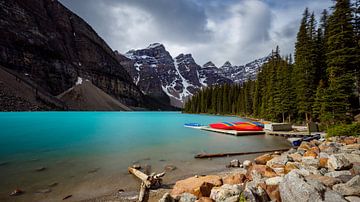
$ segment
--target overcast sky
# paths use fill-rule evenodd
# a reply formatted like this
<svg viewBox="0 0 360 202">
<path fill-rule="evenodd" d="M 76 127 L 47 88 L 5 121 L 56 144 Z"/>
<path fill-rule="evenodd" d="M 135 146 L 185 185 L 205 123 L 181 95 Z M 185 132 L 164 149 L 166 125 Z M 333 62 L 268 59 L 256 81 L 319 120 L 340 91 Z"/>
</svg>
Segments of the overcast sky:
<svg viewBox="0 0 360 202">
<path fill-rule="evenodd" d="M 332 0 L 59 0 L 67 7 L 87 21 L 108 44 L 113 49 L 124 53 L 131 49 L 138 49 L 147 47 L 151 43 L 158 42 L 163 44 L 173 57 L 181 53 L 191 53 L 195 59 L 197 63 L 201 65 L 210 60 L 220 67 L 226 61 L 239 65 L 267 55 L 278 45 L 280 46 L 281 54 L 293 53 L 295 39 L 301 17 L 306 6 L 318 16 L 324 8 L 329 8 L 332 4 Z"/>
</svg>

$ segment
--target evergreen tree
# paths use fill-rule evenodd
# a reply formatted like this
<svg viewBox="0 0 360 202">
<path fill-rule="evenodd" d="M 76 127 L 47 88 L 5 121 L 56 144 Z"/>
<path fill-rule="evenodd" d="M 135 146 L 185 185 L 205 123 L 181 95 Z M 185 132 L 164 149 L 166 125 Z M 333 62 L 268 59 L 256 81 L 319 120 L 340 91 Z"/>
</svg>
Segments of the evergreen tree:
<svg viewBox="0 0 360 202">
<path fill-rule="evenodd" d="M 327 104 L 328 108 L 325 109 L 326 112 L 331 114 L 332 123 L 339 121 L 346 121 L 346 112 L 349 112 L 350 108 L 350 99 L 353 94 L 354 85 L 353 74 L 355 72 L 358 58 L 356 53 L 357 45 L 355 41 L 354 33 L 352 23 L 351 25 L 352 20 L 350 4 L 349 0 L 337 0 L 335 5 L 333 14 L 329 17 L 327 34 L 328 34 L 326 43 L 327 47 L 326 61 L 327 65 L 328 85 L 328 89 L 326 90 Z"/>
<path fill-rule="evenodd" d="M 299 31 L 297 37 L 297 41 L 295 45 L 295 67 L 293 77 L 295 80 L 298 111 L 298 112 L 305 114 L 306 121 L 311 120 L 312 106 L 314 101 L 314 97 L 317 84 L 316 81 L 316 73 L 317 69 L 316 64 L 317 57 L 316 46 L 315 27 L 316 23 L 315 19 L 314 14 L 310 15 L 307 7 L 304 12 Z"/>
</svg>

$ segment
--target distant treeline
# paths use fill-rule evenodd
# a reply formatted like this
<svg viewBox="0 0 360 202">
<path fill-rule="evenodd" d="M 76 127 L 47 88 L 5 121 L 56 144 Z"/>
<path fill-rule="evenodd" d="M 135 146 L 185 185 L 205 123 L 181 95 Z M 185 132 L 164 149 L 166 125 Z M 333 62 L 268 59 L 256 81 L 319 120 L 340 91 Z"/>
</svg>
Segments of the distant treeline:
<svg viewBox="0 0 360 202">
<path fill-rule="evenodd" d="M 260 117 L 276 121 L 291 120 L 302 121 L 317 120 L 326 125 L 330 125 L 341 122 L 351 121 L 351 114 L 356 112 L 359 108 L 360 80 L 359 68 L 360 60 L 360 19 L 359 0 L 352 3 L 348 0 L 336 0 L 330 15 L 327 10 L 323 11 L 319 23 L 315 20 L 315 15 L 306 8 L 303 14 L 295 46 L 295 62 L 292 61 L 292 55 L 281 57 L 278 46 L 273 52 L 271 59 L 262 66 L 255 81 L 249 81 L 236 85 L 213 86 L 201 90 L 190 99 L 186 103 L 183 111 L 189 113 L 234 114 L 249 116 Z"/>
</svg>

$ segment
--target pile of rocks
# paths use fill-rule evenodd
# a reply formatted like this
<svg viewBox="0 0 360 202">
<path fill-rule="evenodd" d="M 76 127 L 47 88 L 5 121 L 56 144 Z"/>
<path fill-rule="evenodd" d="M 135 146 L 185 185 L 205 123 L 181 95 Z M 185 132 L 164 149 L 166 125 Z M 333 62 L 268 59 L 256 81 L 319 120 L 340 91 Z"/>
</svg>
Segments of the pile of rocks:
<svg viewBox="0 0 360 202">
<path fill-rule="evenodd" d="M 233 160 L 230 165 L 238 167 L 229 173 L 216 175 L 197 176 L 178 181 L 173 188 L 171 194 L 167 193 L 159 200 L 163 202 L 178 201 L 184 202 L 207 201 L 224 201 L 228 202 L 237 201 L 281 201 L 285 202 L 302 201 L 325 201 L 344 202 L 348 201 L 352 202 L 360 200 L 360 138 L 350 137 L 337 137 L 326 140 L 314 140 L 310 142 L 304 142 L 296 149 L 293 148 L 283 153 L 276 152 L 262 155 L 251 161 L 245 161 L 241 164 Z"/>
</svg>

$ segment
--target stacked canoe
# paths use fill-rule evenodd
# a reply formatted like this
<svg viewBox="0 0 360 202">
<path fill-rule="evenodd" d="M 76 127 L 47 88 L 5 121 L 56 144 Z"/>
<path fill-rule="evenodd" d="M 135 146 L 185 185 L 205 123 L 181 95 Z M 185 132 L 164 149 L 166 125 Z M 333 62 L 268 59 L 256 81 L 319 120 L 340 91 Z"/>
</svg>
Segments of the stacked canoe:
<svg viewBox="0 0 360 202">
<path fill-rule="evenodd" d="M 210 127 L 214 129 L 228 130 L 245 131 L 263 131 L 263 124 L 259 122 L 218 122 L 220 123 L 215 123 L 209 124 Z"/>
</svg>

